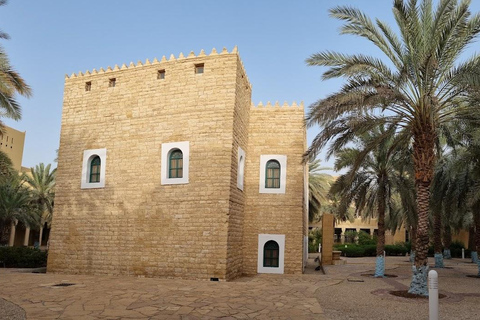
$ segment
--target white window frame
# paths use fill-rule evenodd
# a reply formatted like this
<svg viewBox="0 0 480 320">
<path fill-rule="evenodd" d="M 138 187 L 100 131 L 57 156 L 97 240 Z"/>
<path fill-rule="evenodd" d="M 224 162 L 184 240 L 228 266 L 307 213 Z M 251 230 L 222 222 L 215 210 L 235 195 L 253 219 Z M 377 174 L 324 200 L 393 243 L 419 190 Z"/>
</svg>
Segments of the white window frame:
<svg viewBox="0 0 480 320">
<path fill-rule="evenodd" d="M 189 183 L 189 141 L 184 141 L 182 142 L 177 142 L 163 143 L 161 147 L 161 184 L 164 185 L 185 184 Z M 182 178 L 169 178 L 168 172 L 169 170 L 169 157 L 170 153 L 176 149 L 180 150 L 183 155 L 183 174 Z"/>
<path fill-rule="evenodd" d="M 237 188 L 243 191 L 244 189 L 244 182 L 245 162 L 245 151 L 240 147 L 238 147 L 237 162 Z"/>
<path fill-rule="evenodd" d="M 260 155 L 260 172 L 259 189 L 259 193 L 280 194 L 285 194 L 286 190 L 287 161 L 287 155 Z M 271 160 L 276 160 L 280 165 L 280 188 L 265 188 L 266 163 Z"/>
<path fill-rule="evenodd" d="M 257 269 L 257 273 L 284 274 L 284 264 L 285 242 L 285 235 L 275 234 L 258 234 L 258 246 Z M 266 243 L 271 240 L 275 241 L 279 247 L 279 267 L 264 267 L 263 265 L 264 251 L 264 247 Z"/>
<path fill-rule="evenodd" d="M 105 188 L 106 159 L 107 155 L 107 149 L 103 148 L 104 149 L 96 149 L 84 150 L 83 157 L 82 169 L 81 188 L 82 189 Z M 100 172 L 100 181 L 93 183 L 89 182 L 91 162 L 97 155 L 100 159 L 101 163 Z"/>
</svg>

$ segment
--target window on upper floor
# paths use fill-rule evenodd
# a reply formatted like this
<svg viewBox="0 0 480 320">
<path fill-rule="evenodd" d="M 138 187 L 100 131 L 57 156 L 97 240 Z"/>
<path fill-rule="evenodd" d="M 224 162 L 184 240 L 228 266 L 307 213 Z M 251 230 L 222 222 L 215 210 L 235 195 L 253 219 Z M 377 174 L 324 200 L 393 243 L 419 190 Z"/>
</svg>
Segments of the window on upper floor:
<svg viewBox="0 0 480 320">
<path fill-rule="evenodd" d="M 90 81 L 88 82 L 86 82 L 85 85 L 85 91 L 91 91 L 91 85 L 92 85 Z"/>
<path fill-rule="evenodd" d="M 280 194 L 285 193 L 286 188 L 287 168 L 287 155 L 260 155 L 260 170 L 259 193 L 275 193 Z"/>
<path fill-rule="evenodd" d="M 269 160 L 266 165 L 265 182 L 265 188 L 280 188 L 280 175 L 281 167 L 278 161 L 274 160 Z"/>
<path fill-rule="evenodd" d="M 182 151 L 178 149 L 175 149 L 170 152 L 169 159 L 169 178 L 182 178 L 183 176 L 183 155 Z"/>
<path fill-rule="evenodd" d="M 109 87 L 115 87 L 116 85 L 116 78 L 110 78 L 109 81 Z"/>
<path fill-rule="evenodd" d="M 89 182 L 90 183 L 96 183 L 100 182 L 101 161 L 101 160 L 99 156 L 95 156 L 91 159 L 90 163 Z"/>
<path fill-rule="evenodd" d="M 180 184 L 187 184 L 189 181 L 189 141 L 184 141 L 182 142 L 177 142 L 163 143 L 161 148 L 161 185 Z"/>
<path fill-rule="evenodd" d="M 82 172 L 81 183 L 81 189 L 104 188 L 105 186 L 106 162 L 106 149 L 92 149 L 88 150 L 85 150 L 83 156 Z"/>
</svg>

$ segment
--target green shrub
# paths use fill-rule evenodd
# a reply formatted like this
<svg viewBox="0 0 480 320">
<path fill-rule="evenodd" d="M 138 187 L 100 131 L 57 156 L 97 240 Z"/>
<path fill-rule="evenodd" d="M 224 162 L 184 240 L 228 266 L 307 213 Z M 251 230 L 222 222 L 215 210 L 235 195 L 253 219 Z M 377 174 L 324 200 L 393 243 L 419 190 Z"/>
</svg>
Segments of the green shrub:
<svg viewBox="0 0 480 320">
<path fill-rule="evenodd" d="M 345 231 L 344 235 L 345 239 L 345 243 L 355 244 L 356 239 L 358 234 L 356 231 L 350 230 L 349 231 Z"/>
<path fill-rule="evenodd" d="M 402 256 L 406 255 L 408 251 L 406 247 L 402 244 L 396 244 L 394 245 L 385 245 L 385 252 L 387 256 Z"/>
<path fill-rule="evenodd" d="M 345 245 L 337 245 L 333 247 L 337 251 L 342 251 L 342 256 L 350 257 L 354 257 L 375 256 L 376 254 L 376 246 L 374 245 L 367 245 L 365 246 L 353 244 L 349 244 Z"/>
<path fill-rule="evenodd" d="M 377 239 L 375 235 L 373 238 L 368 233 L 364 231 L 360 231 L 357 235 L 358 239 L 358 244 L 361 245 L 376 245 L 377 243 Z"/>
<path fill-rule="evenodd" d="M 32 268 L 45 267 L 47 262 L 47 252 L 40 251 L 39 249 L 35 249 L 26 247 L 0 247 L 0 261 L 4 263 L 5 267 L 22 268 Z"/>
<path fill-rule="evenodd" d="M 318 252 L 319 247 L 319 243 L 320 245 L 322 241 L 322 230 L 317 228 L 310 231 L 309 230 L 308 239 L 308 248 L 310 253 L 314 252 Z"/>
<path fill-rule="evenodd" d="M 404 242 L 403 244 L 407 250 L 408 253 L 412 252 L 411 251 L 411 241 L 406 241 L 408 242 Z"/>
<path fill-rule="evenodd" d="M 453 241 L 450 246 L 451 256 L 455 258 L 461 258 L 462 256 L 462 249 L 466 250 L 465 251 L 465 257 L 471 257 L 471 250 L 465 248 L 464 244 L 462 242 L 458 241 Z"/>
<path fill-rule="evenodd" d="M 365 256 L 376 256 L 376 244 L 372 244 L 364 246 L 365 252 L 364 251 Z"/>
<path fill-rule="evenodd" d="M 460 249 L 460 252 L 462 248 L 465 249 L 465 248 L 464 244 L 460 241 L 453 241 L 450 245 L 450 250 L 455 249 Z"/>
</svg>

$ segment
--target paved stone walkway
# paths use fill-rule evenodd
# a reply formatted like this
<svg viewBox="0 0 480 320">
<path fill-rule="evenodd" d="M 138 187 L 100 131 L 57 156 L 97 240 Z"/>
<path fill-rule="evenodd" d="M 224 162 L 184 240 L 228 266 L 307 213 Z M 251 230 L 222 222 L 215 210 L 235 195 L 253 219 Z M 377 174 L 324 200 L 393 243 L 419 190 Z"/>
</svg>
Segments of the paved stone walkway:
<svg viewBox="0 0 480 320">
<path fill-rule="evenodd" d="M 428 318 L 428 300 L 399 298 L 388 294 L 392 290 L 402 290 L 407 288 L 411 278 L 411 266 L 406 257 L 387 257 L 387 274 L 393 274 L 398 277 L 381 279 L 370 277 L 364 274 L 373 273 L 375 258 L 347 258 L 347 264 L 325 267 L 326 275 L 313 271 L 314 262 L 304 275 L 261 275 L 241 278 L 232 282 L 217 282 L 169 279 L 75 275 L 18 273 L 8 269 L 0 269 L 0 297 L 8 301 L 0 304 L 0 319 L 24 319 L 23 309 L 28 319 L 293 319 L 333 319 L 337 320 L 366 319 L 396 320 Z M 446 261 L 447 268 L 438 270 L 440 292 L 447 296 L 440 300 L 440 314 L 442 319 L 480 319 L 478 304 L 480 300 L 480 279 L 466 277 L 477 273 L 477 266 L 465 260 L 455 259 Z M 9 313 L 3 313 L 2 305 L 8 307 Z"/>
<path fill-rule="evenodd" d="M 323 319 L 323 311 L 314 295 L 316 283 L 326 281 L 315 275 L 291 276 L 262 275 L 233 282 L 215 282 L 169 279 L 73 275 L 10 273 L 0 272 L 0 297 L 19 305 L 24 309 L 29 319 Z M 75 285 L 67 286 L 53 286 L 61 283 Z"/>
</svg>

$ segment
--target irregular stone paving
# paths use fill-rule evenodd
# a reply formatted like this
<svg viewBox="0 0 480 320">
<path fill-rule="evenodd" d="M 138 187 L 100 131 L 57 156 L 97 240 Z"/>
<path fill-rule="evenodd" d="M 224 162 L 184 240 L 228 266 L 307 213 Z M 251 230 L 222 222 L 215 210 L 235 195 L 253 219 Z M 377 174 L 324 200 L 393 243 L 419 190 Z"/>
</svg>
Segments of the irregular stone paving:
<svg viewBox="0 0 480 320">
<path fill-rule="evenodd" d="M 215 282 L 171 279 L 96 276 L 74 275 L 11 273 L 0 272 L 0 296 L 22 307 L 26 312 L 28 319 L 324 319 L 323 312 L 314 295 L 318 282 L 326 282 L 316 275 L 283 276 L 273 275 L 261 275 L 232 282 Z M 51 286 L 62 282 L 76 284 L 71 286 L 59 287 Z"/>
<path fill-rule="evenodd" d="M 0 297 L 23 309 L 28 319 L 219 319 L 324 319 L 347 320 L 356 319 L 383 320 L 428 319 L 428 299 L 409 299 L 392 296 L 390 290 L 407 290 L 411 277 L 411 265 L 406 257 L 386 257 L 387 274 L 397 275 L 397 278 L 374 278 L 368 275 L 374 272 L 376 258 L 347 258 L 347 265 L 325 266 L 326 275 L 312 270 L 317 265 L 312 262 L 305 275 L 258 275 L 254 277 L 244 277 L 232 282 L 217 282 L 171 279 L 99 276 L 19 273 L 6 269 L 0 269 Z M 480 279 L 466 277 L 478 273 L 477 266 L 467 260 L 454 259 L 445 261 L 446 269 L 436 269 L 439 275 L 439 290 L 447 297 L 440 300 L 440 314 L 442 319 L 479 320 L 480 316 L 478 305 L 480 298 Z M 25 319 L 21 311 L 7 313 L 0 302 L 0 319 Z M 51 285 L 71 282 L 73 286 L 56 287 Z"/>
</svg>

